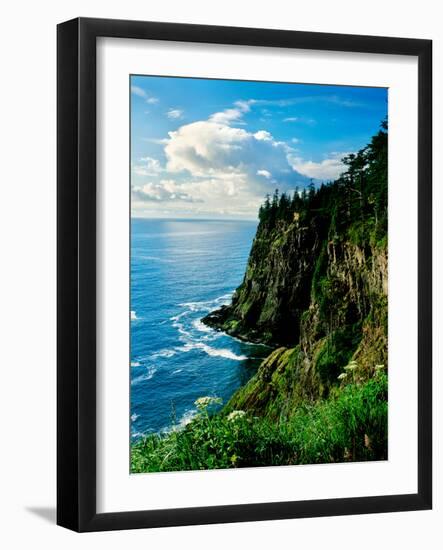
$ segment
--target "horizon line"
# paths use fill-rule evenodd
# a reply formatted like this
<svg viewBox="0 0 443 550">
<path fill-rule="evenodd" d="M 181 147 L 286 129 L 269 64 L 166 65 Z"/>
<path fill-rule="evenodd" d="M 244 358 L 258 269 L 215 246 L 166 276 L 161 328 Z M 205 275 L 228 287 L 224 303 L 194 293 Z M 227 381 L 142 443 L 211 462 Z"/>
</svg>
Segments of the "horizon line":
<svg viewBox="0 0 443 550">
<path fill-rule="evenodd" d="M 196 217 L 198 218 L 190 217 L 159 217 L 135 216 L 131 215 L 130 218 L 131 220 L 135 219 L 140 220 L 168 220 L 191 221 L 230 221 L 259 222 L 258 218 L 206 218 Z"/>
</svg>

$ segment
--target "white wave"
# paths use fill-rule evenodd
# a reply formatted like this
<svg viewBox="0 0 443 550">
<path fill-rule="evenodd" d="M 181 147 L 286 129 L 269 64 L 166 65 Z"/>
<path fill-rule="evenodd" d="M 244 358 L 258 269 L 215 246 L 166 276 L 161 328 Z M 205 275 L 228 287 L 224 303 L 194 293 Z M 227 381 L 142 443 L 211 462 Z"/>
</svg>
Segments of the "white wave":
<svg viewBox="0 0 443 550">
<path fill-rule="evenodd" d="M 178 321 L 184 316 L 188 315 L 189 312 L 187 311 L 185 311 L 177 315 L 170 318 L 170 320 L 174 323 Z"/>
<path fill-rule="evenodd" d="M 234 293 L 234 291 L 232 291 L 228 293 L 215 299 L 215 302 L 220 305 L 228 305 L 230 302 Z"/>
<path fill-rule="evenodd" d="M 183 346 L 176 347 L 175 349 L 179 352 L 188 352 L 196 348 L 196 347 L 195 343 L 190 342 L 186 342 Z"/>
<path fill-rule="evenodd" d="M 156 352 L 150 356 L 150 359 L 156 359 L 160 357 L 164 357 L 169 358 L 175 355 L 176 353 L 176 351 L 169 349 L 166 349 L 162 350 L 158 351 L 160 352 Z"/>
<path fill-rule="evenodd" d="M 138 318 L 135 311 L 131 310 L 130 315 L 131 320 L 137 320 Z"/>
<path fill-rule="evenodd" d="M 137 385 L 141 382 L 152 379 L 152 378 L 157 371 L 156 367 L 147 367 L 147 372 L 131 380 L 131 385 Z"/>
<path fill-rule="evenodd" d="M 188 331 L 185 329 L 183 325 L 177 325 L 176 327 L 178 331 L 181 335 L 186 337 L 188 338 L 192 338 L 192 334 Z M 182 338 L 179 339 L 183 340 Z"/>
<path fill-rule="evenodd" d="M 189 311 L 185 311 L 169 319 L 174 322 L 172 322 L 172 326 L 177 329 L 178 332 L 182 335 L 187 337 L 188 338 L 192 338 L 192 337 L 191 333 L 187 330 L 185 329 L 185 325 L 181 322 L 179 322 L 182 317 L 186 316 L 191 312 Z"/>
<path fill-rule="evenodd" d="M 207 333 L 212 332 L 213 332 L 213 329 L 202 323 L 200 319 L 196 319 L 192 324 L 198 331 Z"/>
<path fill-rule="evenodd" d="M 199 349 L 211 356 L 216 357 L 223 357 L 227 359 L 238 361 L 242 361 L 248 359 L 248 357 L 244 355 L 237 355 L 229 349 L 221 348 L 222 349 L 213 348 L 202 342 L 186 342 L 183 346 L 176 348 L 177 350 L 185 353 L 191 351 L 195 349 Z"/>
<path fill-rule="evenodd" d="M 132 362 L 130 364 L 131 367 L 137 367 L 141 366 L 140 362 L 136 361 Z"/>
<path fill-rule="evenodd" d="M 180 307 L 188 308 L 189 312 L 209 311 L 218 306 L 223 305 L 228 305 L 230 302 L 234 291 L 225 294 L 212 300 L 203 301 L 199 301 L 180 303 Z"/>
<path fill-rule="evenodd" d="M 179 304 L 181 307 L 185 307 L 189 309 L 189 311 L 193 312 L 200 311 L 201 309 L 207 307 L 204 305 L 210 303 L 208 302 L 188 302 Z M 181 314 L 181 316 L 187 313 L 185 312 Z"/>
<path fill-rule="evenodd" d="M 184 369 L 180 368 L 175 370 L 171 373 L 173 374 L 176 374 L 182 372 L 183 370 Z"/>
<path fill-rule="evenodd" d="M 183 414 L 178 423 L 178 426 L 181 428 L 185 427 L 188 424 L 194 419 L 197 414 L 197 410 L 193 409 L 190 409 Z"/>
<path fill-rule="evenodd" d="M 177 423 L 171 426 L 168 426 L 159 431 L 162 433 L 168 433 L 180 431 L 184 428 L 195 418 L 198 413 L 198 411 L 194 409 L 186 410 L 182 416 Z"/>
<path fill-rule="evenodd" d="M 135 413 L 133 413 L 130 418 L 131 418 L 131 421 L 134 422 L 138 419 L 140 415 L 139 415 Z"/>
<path fill-rule="evenodd" d="M 213 348 L 203 343 L 199 343 L 198 347 L 202 349 L 206 353 L 211 356 L 216 357 L 223 357 L 231 360 L 240 361 L 246 360 L 248 357 L 244 355 L 237 355 L 229 349 L 221 349 Z"/>
</svg>

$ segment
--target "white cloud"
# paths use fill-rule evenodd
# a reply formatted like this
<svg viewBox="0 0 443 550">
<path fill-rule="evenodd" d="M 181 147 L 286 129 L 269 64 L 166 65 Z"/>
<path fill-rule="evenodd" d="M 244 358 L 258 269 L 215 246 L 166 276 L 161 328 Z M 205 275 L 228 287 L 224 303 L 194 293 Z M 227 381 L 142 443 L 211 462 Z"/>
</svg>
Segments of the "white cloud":
<svg viewBox="0 0 443 550">
<path fill-rule="evenodd" d="M 267 131 L 263 130 L 260 130 L 253 134 L 255 138 L 255 139 L 260 140 L 267 141 L 271 141 L 273 140 L 273 136 Z"/>
<path fill-rule="evenodd" d="M 310 126 L 314 126 L 317 123 L 315 119 L 306 117 L 299 117 L 291 116 L 283 119 L 283 122 L 294 123 L 296 122 L 299 123 Z"/>
<path fill-rule="evenodd" d="M 147 95 L 145 91 L 145 90 L 138 86 L 132 85 L 131 87 L 131 91 L 133 94 L 146 99 Z"/>
<path fill-rule="evenodd" d="M 149 95 L 144 89 L 138 86 L 132 84 L 131 89 L 131 93 L 137 96 L 142 98 L 149 104 L 153 104 L 158 102 L 158 99 L 154 97 Z"/>
<path fill-rule="evenodd" d="M 135 201 L 142 202 L 195 202 L 195 199 L 185 192 L 172 180 L 162 180 L 159 182 L 149 182 L 140 187 L 134 187 L 132 190 L 132 196 Z"/>
<path fill-rule="evenodd" d="M 346 168 L 341 159 L 349 153 L 331 153 L 329 157 L 319 162 L 315 162 L 311 160 L 307 160 L 293 155 L 288 155 L 288 160 L 293 168 L 295 170 L 308 177 L 323 180 L 333 180 L 339 177 L 344 172 Z"/>
<path fill-rule="evenodd" d="M 234 122 L 238 123 L 245 113 L 250 112 L 250 107 L 256 100 L 243 101 L 239 100 L 241 101 L 236 101 L 233 108 L 230 108 L 223 111 L 214 113 L 209 117 L 209 121 L 219 124 L 228 125 Z"/>
<path fill-rule="evenodd" d="M 275 140 L 270 133 L 264 130 L 252 133 L 244 129 L 214 122 L 211 116 L 209 120 L 196 122 L 184 125 L 169 134 L 170 138 L 164 149 L 167 161 L 166 168 L 170 173 L 180 173 L 182 178 L 203 178 L 211 183 L 213 189 L 218 186 L 230 196 L 239 195 L 247 191 L 250 199 L 260 197 L 270 190 L 271 182 L 273 189 L 277 184 L 282 191 L 307 183 L 307 178 L 295 172 L 289 162 L 288 155 L 295 152 L 286 143 Z M 229 188 L 225 187 L 228 181 Z"/>
<path fill-rule="evenodd" d="M 148 139 L 163 146 L 166 160 L 164 165 L 152 157 L 145 157 L 132 169 L 138 178 L 149 177 L 149 181 L 143 184 L 143 180 L 136 180 L 137 185 L 133 190 L 133 204 L 135 209 L 154 208 L 156 203 L 168 203 L 168 207 L 178 212 L 189 210 L 197 215 L 230 215 L 254 218 L 265 194 L 272 191 L 277 187 L 284 192 L 308 184 L 309 179 L 295 169 L 289 157 L 297 152 L 285 142 L 276 140 L 271 133 L 263 129 L 253 132 L 238 126 L 255 101 L 236 101 L 232 107 L 213 114 L 206 119 L 179 126 L 176 130 L 168 133 L 168 138 L 161 140 Z M 168 174 L 169 179 L 161 179 Z"/>
<path fill-rule="evenodd" d="M 365 107 L 368 105 L 363 102 L 359 102 L 342 98 L 335 94 L 328 94 L 324 95 L 314 95 L 302 96 L 291 98 L 270 100 L 262 99 L 253 101 L 258 105 L 286 107 L 304 104 L 320 103 L 333 104 L 345 107 Z"/>
<path fill-rule="evenodd" d="M 263 170 L 257 170 L 257 175 L 262 176 L 268 179 L 269 179 L 273 176 L 272 175 L 268 170 L 265 170 L 261 169 Z"/>
<path fill-rule="evenodd" d="M 167 138 L 142 138 L 143 141 L 145 141 L 149 143 L 153 143 L 157 145 L 166 145 L 169 141 L 169 139 Z"/>
<path fill-rule="evenodd" d="M 169 109 L 167 113 L 168 118 L 173 119 L 181 119 L 183 116 L 183 111 L 179 109 Z"/>
<path fill-rule="evenodd" d="M 158 174 L 164 170 L 160 163 L 157 159 L 150 157 L 142 157 L 139 161 L 143 164 L 133 165 L 133 173 L 142 176 L 153 176 Z"/>
<path fill-rule="evenodd" d="M 185 170 L 194 176 L 208 177 L 221 172 L 234 172 L 238 166 L 240 159 L 236 152 L 242 149 L 249 135 L 245 130 L 236 128 L 207 121 L 199 121 L 179 127 L 177 131 L 169 133 L 170 138 L 165 148 L 165 153 L 168 159 L 167 166 L 168 170 L 175 172 Z M 238 156 L 235 162 L 232 156 Z"/>
</svg>

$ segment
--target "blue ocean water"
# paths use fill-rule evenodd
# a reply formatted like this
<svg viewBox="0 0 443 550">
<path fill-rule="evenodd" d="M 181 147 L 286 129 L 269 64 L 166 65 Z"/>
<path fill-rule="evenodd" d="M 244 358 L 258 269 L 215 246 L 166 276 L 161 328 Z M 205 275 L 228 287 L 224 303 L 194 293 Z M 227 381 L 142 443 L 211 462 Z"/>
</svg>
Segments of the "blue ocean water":
<svg viewBox="0 0 443 550">
<path fill-rule="evenodd" d="M 270 352 L 266 347 L 242 342 L 209 328 L 200 322 L 201 318 L 221 305 L 229 303 L 232 293 L 242 280 L 256 227 L 256 222 L 239 221 L 171 220 L 132 219 L 131 229 L 131 435 L 134 441 L 144 434 L 171 430 L 172 426 L 185 425 L 196 413 L 194 402 L 197 398 L 208 395 L 221 397 L 225 403 L 237 388 L 244 384 L 255 372 L 261 359 Z"/>
</svg>

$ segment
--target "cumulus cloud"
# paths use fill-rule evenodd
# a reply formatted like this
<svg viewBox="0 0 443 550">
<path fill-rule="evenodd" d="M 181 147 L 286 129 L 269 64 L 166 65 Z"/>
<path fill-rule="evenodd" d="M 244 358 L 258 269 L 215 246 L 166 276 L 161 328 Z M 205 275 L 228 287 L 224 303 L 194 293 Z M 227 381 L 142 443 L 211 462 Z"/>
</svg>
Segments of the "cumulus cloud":
<svg viewBox="0 0 443 550">
<path fill-rule="evenodd" d="M 268 131 L 263 129 L 250 131 L 239 125 L 256 100 L 234 102 L 232 107 L 212 114 L 206 119 L 180 125 L 175 131 L 170 131 L 167 138 L 151 140 L 163 147 L 164 162 L 152 157 L 143 157 L 133 168 L 134 175 L 133 202 L 135 208 L 157 203 L 168 203 L 168 208 L 179 209 L 181 203 L 188 203 L 187 208 L 196 213 L 244 216 L 254 217 L 266 193 L 271 192 L 277 187 L 282 191 L 292 191 L 296 186 L 300 187 L 308 184 L 311 177 L 322 179 L 329 177 L 333 167 L 326 161 L 315 173 L 316 164 L 297 157 L 297 151 L 290 144 L 278 140 Z M 169 118 L 178 119 L 183 115 L 179 109 L 173 109 L 168 112 Z M 145 177 L 149 178 L 149 182 L 142 182 Z M 160 179 L 167 174 L 170 179 Z M 171 116 L 172 111 L 179 111 Z"/>
<path fill-rule="evenodd" d="M 205 177 L 217 174 L 235 172 L 241 162 L 241 153 L 250 134 L 242 129 L 235 128 L 210 121 L 200 121 L 182 126 L 176 131 L 168 133 L 170 138 L 165 148 L 165 153 L 168 160 L 167 169 L 173 172 L 188 171 L 191 175 Z"/>
<path fill-rule="evenodd" d="M 181 119 L 183 116 L 183 111 L 179 109 L 169 109 L 167 113 L 168 118 L 173 119 Z"/>
<path fill-rule="evenodd" d="M 261 130 L 254 133 L 254 135 L 255 139 L 259 140 L 268 141 L 272 141 L 273 139 L 272 135 L 267 131 L 263 130 Z"/>
<path fill-rule="evenodd" d="M 306 183 L 307 178 L 294 172 L 290 173 L 291 166 L 287 157 L 291 149 L 287 144 L 275 140 L 271 134 L 264 130 L 252 133 L 244 129 L 216 123 L 211 118 L 206 121 L 200 121 L 181 126 L 178 130 L 169 133 L 170 138 L 164 150 L 167 160 L 166 169 L 172 173 L 187 172 L 190 176 L 218 180 L 229 180 L 238 188 L 249 186 L 251 193 L 258 193 L 262 195 L 269 190 L 263 175 L 257 172 L 265 170 L 273 175 L 274 181 L 283 189 Z"/>
<path fill-rule="evenodd" d="M 133 166 L 133 173 L 142 176 L 154 176 L 158 174 L 164 170 L 159 161 L 160 160 L 150 157 L 142 157 L 140 160 L 141 164 L 136 164 L 138 165 Z"/>
<path fill-rule="evenodd" d="M 331 153 L 329 157 L 319 162 L 315 162 L 311 160 L 306 160 L 300 157 L 290 154 L 288 156 L 288 160 L 293 168 L 302 174 L 308 177 L 321 180 L 333 180 L 339 177 L 344 172 L 346 168 L 341 159 L 349 153 Z"/>
<path fill-rule="evenodd" d="M 162 180 L 159 182 L 149 182 L 140 187 L 134 187 L 132 190 L 132 196 L 135 201 L 148 202 L 197 202 L 194 198 L 185 192 L 172 180 Z"/>
</svg>

